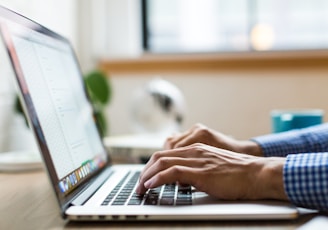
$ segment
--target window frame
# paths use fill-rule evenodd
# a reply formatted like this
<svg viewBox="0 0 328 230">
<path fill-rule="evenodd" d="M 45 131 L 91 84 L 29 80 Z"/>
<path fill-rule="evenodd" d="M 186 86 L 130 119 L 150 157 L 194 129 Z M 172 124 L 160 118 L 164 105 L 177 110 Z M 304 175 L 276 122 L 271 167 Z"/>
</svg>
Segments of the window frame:
<svg viewBox="0 0 328 230">
<path fill-rule="evenodd" d="M 147 23 L 148 19 L 147 12 L 148 8 L 147 4 L 147 0 L 141 0 L 141 23 L 142 29 L 141 27 L 142 33 L 142 48 L 144 51 L 148 51 L 149 47 L 148 46 L 148 28 Z"/>
<path fill-rule="evenodd" d="M 193 54 L 193 52 L 187 52 L 179 51 L 175 53 L 169 51 L 167 52 L 160 52 L 152 51 L 150 50 L 149 41 L 148 14 L 147 16 L 148 7 L 149 9 L 148 4 L 147 5 L 148 0 L 141 0 L 141 17 L 142 43 L 142 48 L 146 53 L 150 53 L 155 55 L 160 54 L 160 55 L 165 54 Z M 225 51 L 215 50 L 211 52 L 206 51 L 196 52 L 201 54 L 206 53 L 238 53 L 259 52 L 282 52 L 282 53 L 286 52 L 291 53 L 298 52 L 302 52 L 302 51 L 306 52 L 310 51 L 311 53 L 314 52 L 320 52 L 323 50 L 328 50 L 328 47 L 318 48 L 310 48 L 302 50 L 303 49 L 279 49 L 265 50 L 263 51 L 254 49 L 252 45 L 249 44 L 249 50 L 239 51 L 232 50 L 230 51 Z M 253 10 L 251 10 L 252 6 L 249 6 L 247 10 L 249 14 L 249 25 L 253 25 L 257 22 L 256 21 L 253 15 L 249 13 Z M 253 4 L 256 1 L 248 1 Z M 250 36 L 250 34 L 247 35 Z"/>
</svg>

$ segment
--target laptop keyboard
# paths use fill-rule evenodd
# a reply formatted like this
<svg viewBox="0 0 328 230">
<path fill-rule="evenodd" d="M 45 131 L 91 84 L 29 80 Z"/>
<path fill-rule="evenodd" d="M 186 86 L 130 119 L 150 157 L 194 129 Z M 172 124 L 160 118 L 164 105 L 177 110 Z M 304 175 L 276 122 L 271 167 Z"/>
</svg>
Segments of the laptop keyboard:
<svg viewBox="0 0 328 230">
<path fill-rule="evenodd" d="M 102 205 L 192 205 L 192 195 L 191 186 L 179 186 L 175 184 L 168 184 L 163 186 L 148 190 L 146 194 L 142 195 L 139 195 L 134 191 L 139 179 L 140 172 L 134 172 L 130 179 L 126 182 L 131 173 L 128 173 L 117 185 L 108 195 L 102 203 Z"/>
</svg>

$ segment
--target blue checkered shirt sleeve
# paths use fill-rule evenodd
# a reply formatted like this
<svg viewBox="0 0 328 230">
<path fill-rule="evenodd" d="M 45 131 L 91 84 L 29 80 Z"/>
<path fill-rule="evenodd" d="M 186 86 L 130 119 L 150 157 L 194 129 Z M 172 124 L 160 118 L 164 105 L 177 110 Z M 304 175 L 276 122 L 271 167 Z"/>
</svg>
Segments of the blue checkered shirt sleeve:
<svg viewBox="0 0 328 230">
<path fill-rule="evenodd" d="M 265 156 L 281 156 L 286 157 L 286 161 L 283 171 L 285 191 L 291 202 L 300 207 L 312 208 L 320 210 L 328 211 L 328 124 L 314 126 L 309 128 L 274 134 L 253 138 L 253 141 L 257 142 L 261 147 Z"/>
</svg>

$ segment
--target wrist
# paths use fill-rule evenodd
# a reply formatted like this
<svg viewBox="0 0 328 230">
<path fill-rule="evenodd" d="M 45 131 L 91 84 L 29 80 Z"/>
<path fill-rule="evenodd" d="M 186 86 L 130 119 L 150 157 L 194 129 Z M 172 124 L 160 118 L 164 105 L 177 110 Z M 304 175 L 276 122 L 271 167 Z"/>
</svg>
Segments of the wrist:
<svg viewBox="0 0 328 230">
<path fill-rule="evenodd" d="M 255 182 L 256 180 L 257 195 L 259 198 L 266 199 L 289 200 L 287 196 L 284 189 L 283 173 L 283 169 L 285 162 L 285 158 L 277 157 L 271 157 L 269 158 L 265 158 L 261 159 L 262 163 L 261 171 L 257 174 Z"/>
<path fill-rule="evenodd" d="M 262 149 L 261 148 L 259 144 L 253 141 L 247 140 L 245 141 L 240 141 L 238 152 L 243 153 L 250 155 L 262 157 L 263 155 Z"/>
</svg>

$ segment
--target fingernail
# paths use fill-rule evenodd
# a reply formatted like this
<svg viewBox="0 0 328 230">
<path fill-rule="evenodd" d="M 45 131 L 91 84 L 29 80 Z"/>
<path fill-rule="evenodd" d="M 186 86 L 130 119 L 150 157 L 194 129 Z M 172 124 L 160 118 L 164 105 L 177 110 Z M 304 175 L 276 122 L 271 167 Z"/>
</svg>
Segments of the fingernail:
<svg viewBox="0 0 328 230">
<path fill-rule="evenodd" d="M 151 187 L 152 183 L 152 179 L 150 179 L 144 183 L 144 187 L 148 189 Z"/>
</svg>

